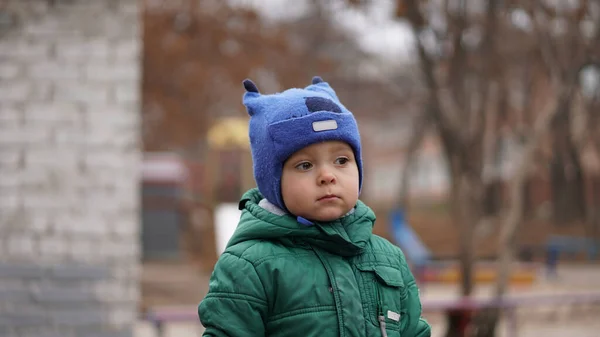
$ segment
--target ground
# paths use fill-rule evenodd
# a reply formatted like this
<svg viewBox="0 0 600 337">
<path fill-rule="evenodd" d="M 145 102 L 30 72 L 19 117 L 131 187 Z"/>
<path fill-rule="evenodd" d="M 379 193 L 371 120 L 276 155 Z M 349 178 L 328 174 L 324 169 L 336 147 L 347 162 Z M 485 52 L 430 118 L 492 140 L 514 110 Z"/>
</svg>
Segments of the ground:
<svg viewBox="0 0 600 337">
<path fill-rule="evenodd" d="M 600 303 L 594 305 L 541 307 L 526 308 L 518 311 L 517 337 L 560 337 L 566 336 L 583 337 L 597 337 L 600 330 Z M 143 273 L 143 302 L 146 307 L 169 305 L 183 306 L 193 311 L 206 292 L 209 277 L 183 264 L 146 264 Z M 600 266 L 587 264 L 564 264 L 559 267 L 557 276 L 551 279 L 544 276 L 544 270 L 540 268 L 536 283 L 530 286 L 522 286 L 511 289 L 511 293 L 516 295 L 590 293 L 600 294 Z M 202 328 L 198 321 L 192 322 L 166 324 L 164 337 L 201 336 Z M 422 287 L 422 299 L 440 299 L 457 297 L 457 286 L 451 285 L 430 285 Z M 443 337 L 445 326 L 442 314 L 425 312 L 424 315 L 432 325 L 432 337 Z M 147 322 L 140 320 L 136 326 L 135 337 L 158 337 L 153 327 Z M 475 296 L 487 296 L 494 290 L 488 286 L 479 286 Z M 508 335 L 506 321 L 500 324 L 500 337 L 516 337 Z"/>
</svg>

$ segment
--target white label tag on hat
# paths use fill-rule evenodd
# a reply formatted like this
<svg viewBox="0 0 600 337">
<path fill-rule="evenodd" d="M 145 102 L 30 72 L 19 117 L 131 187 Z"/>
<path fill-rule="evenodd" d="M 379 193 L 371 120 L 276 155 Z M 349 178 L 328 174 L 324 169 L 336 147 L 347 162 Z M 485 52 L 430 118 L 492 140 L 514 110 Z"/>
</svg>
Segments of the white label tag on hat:
<svg viewBox="0 0 600 337">
<path fill-rule="evenodd" d="M 316 132 L 330 130 L 334 130 L 338 128 L 338 126 L 336 120 L 327 120 L 323 121 L 319 121 L 313 122 L 312 127 L 313 125 L 313 130 Z"/>
<path fill-rule="evenodd" d="M 388 318 L 393 320 L 395 321 L 399 321 L 401 316 L 400 314 L 389 310 L 388 309 L 387 314 Z"/>
</svg>

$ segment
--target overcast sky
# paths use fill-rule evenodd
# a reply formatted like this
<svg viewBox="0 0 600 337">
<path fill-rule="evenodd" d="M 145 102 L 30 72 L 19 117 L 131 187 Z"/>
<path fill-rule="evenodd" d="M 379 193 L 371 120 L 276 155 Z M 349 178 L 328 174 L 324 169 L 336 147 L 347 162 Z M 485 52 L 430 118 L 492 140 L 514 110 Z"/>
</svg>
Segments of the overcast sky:
<svg viewBox="0 0 600 337">
<path fill-rule="evenodd" d="M 374 0 L 367 10 L 349 9 L 341 4 L 342 0 L 331 0 L 326 3 L 333 8 L 334 22 L 354 34 L 360 46 L 366 51 L 374 53 L 386 59 L 409 59 L 413 53 L 413 37 L 407 24 L 391 18 L 394 11 L 393 0 Z M 255 8 L 262 17 L 271 20 L 284 20 L 293 19 L 306 14 L 310 7 L 310 0 L 228 0 L 232 5 Z"/>
</svg>

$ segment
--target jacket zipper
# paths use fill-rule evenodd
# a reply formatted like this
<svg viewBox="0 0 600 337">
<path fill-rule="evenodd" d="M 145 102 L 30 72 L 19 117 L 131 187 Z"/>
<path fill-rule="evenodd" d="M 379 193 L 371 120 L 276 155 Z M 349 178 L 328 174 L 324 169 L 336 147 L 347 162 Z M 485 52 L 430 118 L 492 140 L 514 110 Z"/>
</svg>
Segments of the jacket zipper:
<svg viewBox="0 0 600 337">
<path fill-rule="evenodd" d="M 338 326 L 340 334 L 340 337 L 344 337 L 345 335 L 344 324 L 343 319 L 343 315 L 341 311 L 341 307 L 339 295 L 337 291 L 337 285 L 335 282 L 335 278 L 333 277 L 333 273 L 329 265 L 326 261 L 322 254 L 315 249 L 312 245 L 309 245 L 311 249 L 315 254 L 322 264 L 326 272 L 331 283 L 331 291 L 333 294 L 336 308 L 336 312 L 338 317 Z"/>
<path fill-rule="evenodd" d="M 383 306 L 383 302 L 381 296 L 380 290 L 376 280 L 374 280 L 374 285 L 376 290 L 377 296 L 377 316 L 382 337 L 387 337 L 386 325 L 385 321 L 385 317 L 383 313 L 384 309 Z"/>
</svg>

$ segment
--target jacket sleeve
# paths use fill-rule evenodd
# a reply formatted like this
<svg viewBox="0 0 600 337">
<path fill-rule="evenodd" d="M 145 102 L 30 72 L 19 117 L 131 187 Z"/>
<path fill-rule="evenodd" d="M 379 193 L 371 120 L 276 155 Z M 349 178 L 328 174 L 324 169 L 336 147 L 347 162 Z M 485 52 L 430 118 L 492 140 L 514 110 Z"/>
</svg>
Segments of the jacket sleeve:
<svg viewBox="0 0 600 337">
<path fill-rule="evenodd" d="M 200 320 L 205 329 L 203 336 L 218 337 L 248 337 L 265 336 L 264 320 L 267 310 L 267 302 L 264 288 L 254 267 L 249 261 L 226 252 L 218 260 L 210 280 L 208 293 L 199 305 L 198 312 Z"/>
<path fill-rule="evenodd" d="M 430 326 L 426 320 L 420 317 L 417 327 L 415 335 L 415 337 L 430 337 L 431 335 L 431 330 Z"/>
<path fill-rule="evenodd" d="M 407 263 L 403 254 L 401 254 L 402 258 L 401 262 L 402 264 L 404 282 L 407 287 L 407 296 L 406 303 L 409 310 L 409 316 L 417 319 L 411 321 L 409 325 L 407 325 L 402 335 L 409 337 L 431 337 L 431 329 L 428 323 L 422 316 L 422 308 L 419 290 L 414 277 Z"/>
</svg>

